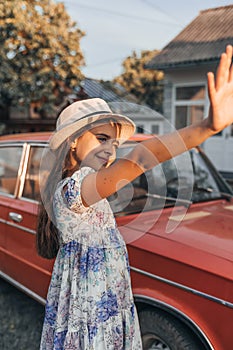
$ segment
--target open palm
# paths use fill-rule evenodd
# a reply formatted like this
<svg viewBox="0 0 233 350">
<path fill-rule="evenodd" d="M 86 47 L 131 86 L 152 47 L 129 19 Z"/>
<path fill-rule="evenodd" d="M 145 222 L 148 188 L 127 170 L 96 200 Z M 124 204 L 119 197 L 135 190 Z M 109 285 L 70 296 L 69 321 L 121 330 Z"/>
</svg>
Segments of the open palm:
<svg viewBox="0 0 233 350">
<path fill-rule="evenodd" d="M 233 123 L 233 71 L 232 62 L 233 48 L 231 45 L 227 45 L 225 53 L 224 51 L 221 56 L 215 78 L 213 73 L 211 72 L 208 73 L 208 90 L 210 103 L 209 118 L 209 124 L 211 129 L 216 133 L 220 131 L 224 128 Z"/>
</svg>

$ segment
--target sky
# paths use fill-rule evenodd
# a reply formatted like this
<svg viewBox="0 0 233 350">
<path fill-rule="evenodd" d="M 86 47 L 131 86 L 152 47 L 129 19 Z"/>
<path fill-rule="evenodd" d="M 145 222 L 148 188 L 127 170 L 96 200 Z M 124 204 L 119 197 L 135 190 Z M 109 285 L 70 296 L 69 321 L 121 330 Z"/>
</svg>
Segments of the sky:
<svg viewBox="0 0 233 350">
<path fill-rule="evenodd" d="M 164 47 L 194 19 L 197 17 L 200 11 L 211 8 L 229 5 L 233 5 L 231 1 L 217 0 L 198 0 L 194 1 L 180 0 L 91 0 L 62 0 L 68 13 L 78 26 L 86 35 L 81 39 L 80 44 L 85 60 L 86 66 L 81 69 L 84 75 L 89 78 L 111 80 L 123 72 L 122 63 L 126 57 L 131 56 L 134 50 L 140 56 L 141 50 L 152 50 L 156 49 L 160 50 Z"/>
</svg>

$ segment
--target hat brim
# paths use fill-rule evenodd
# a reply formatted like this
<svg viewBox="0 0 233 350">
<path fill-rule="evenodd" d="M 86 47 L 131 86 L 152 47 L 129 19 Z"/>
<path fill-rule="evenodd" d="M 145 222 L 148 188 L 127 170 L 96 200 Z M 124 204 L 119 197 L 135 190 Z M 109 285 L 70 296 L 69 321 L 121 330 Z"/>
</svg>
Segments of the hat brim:
<svg viewBox="0 0 233 350">
<path fill-rule="evenodd" d="M 96 114 L 93 116 L 89 116 L 73 123 L 59 130 L 54 132 L 50 139 L 49 144 L 50 148 L 54 150 L 58 148 L 61 144 L 71 136 L 78 133 L 80 130 L 80 133 L 93 127 L 93 123 L 101 122 L 105 123 L 109 121 L 114 121 L 121 125 L 120 134 L 118 138 L 119 144 L 121 144 L 128 140 L 135 132 L 135 125 L 133 121 L 129 118 L 123 115 L 111 113 L 107 114 Z"/>
</svg>

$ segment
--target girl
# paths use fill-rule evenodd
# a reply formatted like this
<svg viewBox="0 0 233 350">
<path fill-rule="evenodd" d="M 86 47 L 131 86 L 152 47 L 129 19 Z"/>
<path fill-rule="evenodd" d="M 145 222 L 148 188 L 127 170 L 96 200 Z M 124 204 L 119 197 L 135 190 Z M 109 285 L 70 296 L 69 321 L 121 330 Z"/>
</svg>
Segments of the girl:
<svg viewBox="0 0 233 350">
<path fill-rule="evenodd" d="M 40 350 L 61 349 L 100 350 L 142 350 L 139 326 L 131 289 L 128 259 L 125 244 L 118 230 L 112 213 L 106 198 L 153 166 L 201 143 L 233 122 L 233 70 L 231 66 L 233 48 L 229 45 L 221 57 L 216 77 L 212 73 L 208 73 L 208 87 L 210 103 L 209 116 L 203 121 L 167 135 L 151 138 L 139 144 L 124 158 L 112 164 L 115 158 L 117 147 L 134 133 L 134 123 L 125 116 L 112 113 L 105 101 L 98 99 L 93 99 L 76 102 L 63 110 L 57 121 L 57 128 L 50 141 L 50 149 L 42 162 L 46 167 L 54 163 L 53 169 L 46 169 L 50 174 L 43 188 L 42 197 L 44 208 L 41 213 L 38 227 L 37 244 L 39 254 L 52 259 L 57 253 L 47 299 L 46 310 Z"/>
</svg>

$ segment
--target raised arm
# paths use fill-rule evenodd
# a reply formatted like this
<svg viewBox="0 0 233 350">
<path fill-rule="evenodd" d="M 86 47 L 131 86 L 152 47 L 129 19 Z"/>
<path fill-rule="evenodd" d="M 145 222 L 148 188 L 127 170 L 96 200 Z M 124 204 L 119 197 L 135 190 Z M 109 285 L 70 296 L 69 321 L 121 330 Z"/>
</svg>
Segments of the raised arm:
<svg viewBox="0 0 233 350">
<path fill-rule="evenodd" d="M 99 171 L 86 177 L 83 182 L 82 187 L 82 197 L 84 202 L 87 206 L 92 204 L 103 198 L 107 197 L 145 171 L 162 162 L 163 162 L 200 144 L 208 138 L 233 123 L 233 77 L 232 58 L 233 50 L 231 45 L 228 45 L 225 52 L 221 56 L 216 75 L 210 72 L 207 76 L 210 105 L 208 117 L 202 121 L 174 132 L 160 136 L 151 138 L 141 143 L 134 148 L 132 152 L 127 155 L 125 159 L 120 160 L 108 168 Z"/>
</svg>

